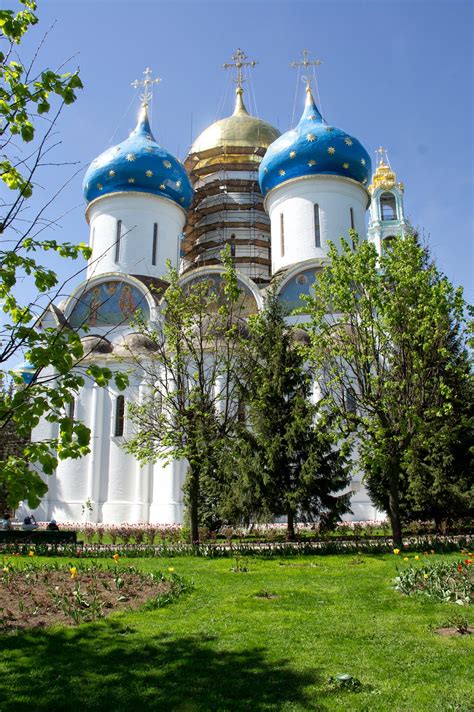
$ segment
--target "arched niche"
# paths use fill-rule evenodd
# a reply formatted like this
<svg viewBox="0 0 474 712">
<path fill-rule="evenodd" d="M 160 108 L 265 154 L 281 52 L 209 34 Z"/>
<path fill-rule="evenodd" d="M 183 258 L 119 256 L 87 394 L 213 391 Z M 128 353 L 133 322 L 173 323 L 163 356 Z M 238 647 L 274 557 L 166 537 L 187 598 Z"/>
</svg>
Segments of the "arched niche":
<svg viewBox="0 0 474 712">
<path fill-rule="evenodd" d="M 381 220 L 384 221 L 397 220 L 397 208 L 395 195 L 388 191 L 384 191 L 380 196 L 380 204 Z"/>
<path fill-rule="evenodd" d="M 319 268 L 314 266 L 302 270 L 292 275 L 282 284 L 278 295 L 280 300 L 288 310 L 298 309 L 304 306 L 303 295 L 308 296 L 312 294 L 314 285 L 317 277 L 317 272 Z"/>
<path fill-rule="evenodd" d="M 150 309 L 146 295 L 141 289 L 127 281 L 112 277 L 106 280 L 96 282 L 78 295 L 72 298 L 73 305 L 67 320 L 73 328 L 79 329 L 85 327 L 108 327 L 128 324 L 139 315 L 146 320 L 150 320 Z"/>
</svg>

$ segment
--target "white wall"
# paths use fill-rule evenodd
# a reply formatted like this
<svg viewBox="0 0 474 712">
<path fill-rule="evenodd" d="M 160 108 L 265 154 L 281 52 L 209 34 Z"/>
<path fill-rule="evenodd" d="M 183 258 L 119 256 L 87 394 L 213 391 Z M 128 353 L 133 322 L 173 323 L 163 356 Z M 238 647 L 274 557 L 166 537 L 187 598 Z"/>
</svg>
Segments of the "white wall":
<svg viewBox="0 0 474 712">
<path fill-rule="evenodd" d="M 171 200 L 157 196 L 135 192 L 111 194 L 93 201 L 85 211 L 90 227 L 90 243 L 92 247 L 92 256 L 89 262 L 87 274 L 88 278 L 111 272 L 119 272 L 157 277 L 161 277 L 167 273 L 166 261 L 169 259 L 174 266 L 178 266 L 179 237 L 183 230 L 185 221 L 185 211 Z M 156 261 L 156 265 L 152 265 L 152 258 L 154 223 L 158 224 Z M 119 257 L 116 262 L 117 223 L 121 219 L 121 233 Z"/>
<path fill-rule="evenodd" d="M 366 237 L 365 216 L 368 204 L 368 194 L 364 187 L 355 181 L 342 177 L 322 175 L 309 177 L 289 182 L 273 190 L 266 199 L 266 207 L 271 219 L 272 251 L 272 274 L 280 269 L 305 260 L 326 257 L 328 249 L 328 240 L 337 243 L 342 235 L 348 240 L 348 231 L 351 227 L 350 208 L 354 209 L 354 227 L 362 237 Z M 319 204 L 320 226 L 320 247 L 315 247 L 314 204 Z M 284 217 L 284 255 L 281 248 L 281 213 Z"/>
</svg>

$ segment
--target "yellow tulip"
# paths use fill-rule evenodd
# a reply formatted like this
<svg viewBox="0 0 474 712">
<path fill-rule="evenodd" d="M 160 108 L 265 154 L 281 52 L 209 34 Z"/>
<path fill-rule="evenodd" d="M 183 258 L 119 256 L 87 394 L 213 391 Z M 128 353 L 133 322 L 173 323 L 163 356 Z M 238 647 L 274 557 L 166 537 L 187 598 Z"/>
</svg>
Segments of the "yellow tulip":
<svg viewBox="0 0 474 712">
<path fill-rule="evenodd" d="M 408 557 L 404 557 L 403 559 L 404 561 L 408 561 L 410 559 Z"/>
<path fill-rule="evenodd" d="M 400 553 L 400 549 L 396 548 L 393 551 L 394 554 L 397 555 Z"/>
<path fill-rule="evenodd" d="M 168 572 L 174 572 L 175 568 L 174 570 L 174 567 L 168 567 Z"/>
<path fill-rule="evenodd" d="M 426 572 L 424 575 L 424 579 L 428 579 L 429 577 L 429 576 Z"/>
<path fill-rule="evenodd" d="M 119 558 L 119 554 L 117 553 L 116 552 L 113 556 L 113 558 L 116 564 L 117 562 L 118 564 Z"/>
<path fill-rule="evenodd" d="M 419 560 L 419 555 L 417 555 L 413 558 L 415 558 L 415 560 Z"/>
<path fill-rule="evenodd" d="M 34 556 L 34 552 L 35 551 L 31 550 L 28 553 L 28 554 L 30 557 Z"/>
<path fill-rule="evenodd" d="M 74 567 L 70 567 L 71 580 L 72 579 L 74 579 L 77 575 L 77 568 L 73 566 Z"/>
</svg>

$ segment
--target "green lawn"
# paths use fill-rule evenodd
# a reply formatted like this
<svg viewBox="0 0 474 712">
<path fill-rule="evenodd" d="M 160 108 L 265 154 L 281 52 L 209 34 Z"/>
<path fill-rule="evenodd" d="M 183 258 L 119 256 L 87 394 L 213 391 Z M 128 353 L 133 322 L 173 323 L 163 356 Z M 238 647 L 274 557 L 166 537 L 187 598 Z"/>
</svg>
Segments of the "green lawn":
<svg viewBox="0 0 474 712">
<path fill-rule="evenodd" d="M 194 581 L 194 589 L 165 609 L 116 615 L 98 624 L 40 630 L 0 638 L 0 712 L 91 710 L 122 712 L 127 711 L 170 710 L 184 712 L 240 710 L 259 712 L 266 710 L 324 710 L 390 712 L 474 711 L 474 636 L 442 638 L 431 630 L 461 611 L 474 625 L 474 613 L 453 604 L 441 604 L 402 596 L 391 588 L 397 565 L 407 565 L 392 555 L 364 556 L 360 565 L 350 555 L 265 560 L 250 557 L 246 574 L 231 572 L 233 561 L 190 558 L 132 560 L 145 570 L 174 566 L 176 573 Z M 326 678 L 341 672 L 348 672 L 364 683 L 360 693 L 329 689 Z M 275 598 L 255 597 L 261 591 L 276 594 Z"/>
</svg>

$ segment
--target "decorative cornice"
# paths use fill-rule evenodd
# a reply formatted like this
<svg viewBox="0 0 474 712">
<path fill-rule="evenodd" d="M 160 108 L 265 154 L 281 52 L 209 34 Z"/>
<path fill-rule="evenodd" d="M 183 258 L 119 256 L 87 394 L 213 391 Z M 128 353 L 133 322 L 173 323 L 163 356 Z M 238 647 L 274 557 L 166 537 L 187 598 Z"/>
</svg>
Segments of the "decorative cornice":
<svg viewBox="0 0 474 712">
<path fill-rule="evenodd" d="M 366 208 L 368 209 L 371 201 L 369 192 L 366 187 L 356 180 L 351 178 L 334 174 L 311 174 L 313 175 L 302 176 L 288 180 L 271 189 L 265 196 L 263 202 L 265 210 L 267 210 L 267 200 L 275 191 L 279 190 L 283 187 L 293 183 L 310 180 L 335 180 L 339 182 L 346 183 L 357 186 L 366 194 L 367 200 Z"/>
<path fill-rule="evenodd" d="M 86 206 L 85 215 L 87 223 L 89 224 L 89 210 L 101 201 L 110 198 L 128 196 L 126 197 L 135 196 L 133 197 L 140 196 L 154 200 L 162 200 L 170 203 L 182 211 L 185 216 L 187 216 L 188 211 L 177 203 L 172 199 L 165 196 L 142 191 L 119 191 L 108 193 L 102 196 L 99 196 L 93 200 Z"/>
</svg>

